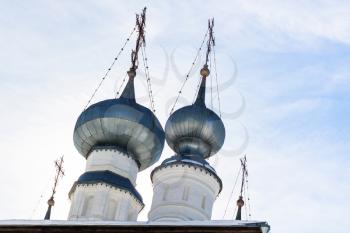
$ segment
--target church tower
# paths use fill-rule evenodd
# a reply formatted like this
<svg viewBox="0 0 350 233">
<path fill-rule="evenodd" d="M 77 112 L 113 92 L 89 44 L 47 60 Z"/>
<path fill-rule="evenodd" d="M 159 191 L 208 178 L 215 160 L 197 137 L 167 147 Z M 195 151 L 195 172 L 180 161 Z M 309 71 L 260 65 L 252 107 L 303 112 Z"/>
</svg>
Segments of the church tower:
<svg viewBox="0 0 350 233">
<path fill-rule="evenodd" d="M 127 73 L 129 78 L 124 90 L 118 99 L 109 99 L 93 104 L 81 113 L 76 123 L 73 136 L 75 147 L 86 159 L 86 170 L 74 184 L 69 194 L 71 205 L 68 220 L 103 220 L 136 221 L 139 213 L 144 206 L 141 195 L 135 188 L 136 184 L 137 173 L 147 168 L 158 161 L 164 146 L 165 136 L 161 124 L 151 110 L 137 103 L 135 99 L 134 81 L 138 64 L 138 52 L 145 44 L 144 30 L 145 26 L 145 8 L 142 13 L 136 17 L 136 27 L 138 34 L 135 48 L 132 52 L 131 67 Z"/>
<path fill-rule="evenodd" d="M 153 194 L 152 206 L 148 216 L 150 221 L 176 221 L 207 220 L 211 220 L 212 207 L 215 200 L 222 188 L 222 183 L 214 168 L 210 166 L 206 159 L 217 153 L 224 143 L 225 135 L 225 129 L 221 118 L 213 111 L 207 108 L 205 103 L 206 81 L 209 75 L 208 63 L 210 51 L 214 45 L 213 30 L 213 20 L 209 22 L 206 62 L 200 72 L 201 78 L 201 84 L 195 102 L 191 105 L 179 109 L 172 114 L 166 123 L 165 130 L 166 141 L 170 147 L 176 154 L 168 159 L 164 160 L 161 165 L 155 168 L 151 174 L 151 179 L 153 183 Z"/>
</svg>

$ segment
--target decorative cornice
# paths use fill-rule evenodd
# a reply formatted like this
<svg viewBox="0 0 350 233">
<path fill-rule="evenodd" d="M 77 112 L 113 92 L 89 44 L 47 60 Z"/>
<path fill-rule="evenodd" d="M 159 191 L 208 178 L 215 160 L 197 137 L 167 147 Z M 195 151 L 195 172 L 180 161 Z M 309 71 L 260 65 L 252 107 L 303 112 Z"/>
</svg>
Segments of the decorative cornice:
<svg viewBox="0 0 350 233">
<path fill-rule="evenodd" d="M 73 193 L 74 193 L 76 188 L 79 187 L 100 186 L 98 185 L 103 186 L 116 190 L 117 190 L 126 194 L 129 194 L 130 197 L 138 203 L 141 207 L 141 208 L 139 212 L 145 207 L 145 204 L 138 199 L 133 193 L 127 190 L 102 182 L 93 183 L 79 184 L 76 182 L 75 182 L 72 187 L 68 194 L 69 198 L 70 198 Z"/>
<path fill-rule="evenodd" d="M 125 191 L 130 193 L 143 205 L 142 197 L 141 196 L 132 184 L 128 178 L 119 175 L 108 170 L 104 170 L 106 171 L 94 171 L 86 172 L 79 177 L 78 181 L 75 182 L 69 193 L 69 196 L 74 192 L 77 185 L 88 185 L 93 184 L 91 185 L 98 184 L 105 184 Z"/>
<path fill-rule="evenodd" d="M 216 179 L 219 184 L 220 187 L 219 192 L 220 193 L 222 189 L 222 182 L 219 176 L 214 172 L 203 166 L 195 164 L 183 162 L 184 161 L 177 161 L 167 164 L 163 164 L 157 167 L 152 171 L 150 175 L 152 183 L 153 183 L 153 174 L 154 176 L 155 172 L 160 171 L 164 169 L 182 166 L 182 167 L 186 167 L 193 168 L 196 170 L 198 169 L 201 172 L 205 172 L 203 173 L 208 174 L 211 176 L 215 179 Z"/>
</svg>

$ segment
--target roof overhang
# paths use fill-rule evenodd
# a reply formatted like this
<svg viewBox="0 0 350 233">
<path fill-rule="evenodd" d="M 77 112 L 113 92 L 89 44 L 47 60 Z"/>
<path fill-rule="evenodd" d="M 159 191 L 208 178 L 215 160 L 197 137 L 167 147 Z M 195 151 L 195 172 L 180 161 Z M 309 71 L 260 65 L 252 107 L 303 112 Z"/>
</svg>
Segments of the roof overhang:
<svg viewBox="0 0 350 233">
<path fill-rule="evenodd" d="M 129 222 L 103 221 L 85 221 L 41 220 L 37 221 L 33 220 L 2 220 L 0 223 L 0 232 L 24 232 L 22 233 L 47 232 L 80 233 L 80 232 L 89 233 L 94 233 L 98 232 L 103 233 L 109 233 L 116 232 L 120 233 L 137 232 L 150 233 L 187 232 L 200 233 L 198 232 L 219 233 L 268 233 L 270 229 L 269 225 L 265 222 L 251 221 L 197 221 L 175 222 Z"/>
</svg>

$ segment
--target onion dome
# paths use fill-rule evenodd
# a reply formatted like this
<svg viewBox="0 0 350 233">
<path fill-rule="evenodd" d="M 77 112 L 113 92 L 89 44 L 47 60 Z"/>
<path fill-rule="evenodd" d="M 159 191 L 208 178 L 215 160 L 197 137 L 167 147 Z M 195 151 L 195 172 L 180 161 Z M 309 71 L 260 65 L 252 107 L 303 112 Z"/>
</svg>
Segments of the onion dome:
<svg viewBox="0 0 350 233">
<path fill-rule="evenodd" d="M 171 115 L 166 123 L 165 130 L 165 136 L 168 144 L 178 155 L 196 155 L 207 158 L 217 153 L 224 143 L 225 135 L 225 130 L 224 125 L 220 117 L 213 111 L 207 108 L 205 104 L 205 94 L 206 78 L 209 74 L 208 66 L 205 66 L 201 71 L 202 79 L 198 95 L 194 104 L 180 108 Z"/>
<path fill-rule="evenodd" d="M 132 69 L 128 72 L 129 80 L 119 99 L 107 99 L 92 105 L 81 113 L 76 122 L 73 138 L 75 146 L 81 155 L 87 158 L 92 150 L 97 147 L 115 147 L 133 157 L 138 164 L 140 170 L 147 168 L 159 160 L 162 151 L 164 146 L 164 142 L 165 138 L 163 128 L 158 120 L 151 110 L 141 105 L 136 103 L 134 89 L 134 79 L 136 72 Z"/>
</svg>

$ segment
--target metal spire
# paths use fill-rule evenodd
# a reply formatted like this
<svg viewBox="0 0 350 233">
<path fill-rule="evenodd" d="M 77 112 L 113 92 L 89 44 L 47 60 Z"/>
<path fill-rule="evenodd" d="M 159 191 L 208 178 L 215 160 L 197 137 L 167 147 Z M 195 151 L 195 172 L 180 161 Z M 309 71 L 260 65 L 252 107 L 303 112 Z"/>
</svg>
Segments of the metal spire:
<svg viewBox="0 0 350 233">
<path fill-rule="evenodd" d="M 56 173 L 54 180 L 54 185 L 52 189 L 52 194 L 50 198 L 47 203 L 48 203 L 48 208 L 44 218 L 46 220 L 50 220 L 51 212 L 52 205 L 53 207 L 55 203 L 54 200 L 54 195 L 56 192 L 56 188 L 58 183 L 58 179 L 63 176 L 64 176 L 63 163 L 64 162 L 63 158 L 64 156 L 61 157 L 61 158 L 55 161 Z"/>
<path fill-rule="evenodd" d="M 209 35 L 207 43 L 206 60 L 205 65 L 207 66 L 209 58 L 210 53 L 213 46 L 215 46 L 215 39 L 213 35 L 214 19 L 213 17 L 211 20 L 209 18 L 208 23 L 208 33 Z"/>
<path fill-rule="evenodd" d="M 130 100 L 134 102 L 135 100 L 134 82 L 134 78 L 136 75 L 136 71 L 138 67 L 138 54 L 141 47 L 141 46 L 145 46 L 145 33 L 146 11 L 146 7 L 145 7 L 140 15 L 136 13 L 136 26 L 138 34 L 135 47 L 131 54 L 131 67 L 129 71 L 127 73 L 129 77 L 128 83 L 127 83 L 125 88 L 120 97 L 121 98 L 125 98 Z"/>
<path fill-rule="evenodd" d="M 239 199 L 237 200 L 238 212 L 237 210 L 236 220 L 241 220 L 241 210 L 244 205 L 243 197 L 243 193 L 244 187 L 246 180 L 247 175 L 248 177 L 247 164 L 247 160 L 245 155 L 244 157 L 240 159 L 241 163 L 242 171 L 242 179 L 240 193 Z"/>
<path fill-rule="evenodd" d="M 135 70 L 138 68 L 138 54 L 139 50 L 142 45 L 145 45 L 145 34 L 144 28 L 145 30 L 146 14 L 146 8 L 145 6 L 141 14 L 141 15 L 136 14 L 136 24 L 138 35 L 136 42 L 135 50 L 132 50 L 131 59 L 132 63 L 132 67 L 131 68 Z"/>
<path fill-rule="evenodd" d="M 205 63 L 203 67 L 200 72 L 202 78 L 199 90 L 198 89 L 198 94 L 196 99 L 195 104 L 200 104 L 205 106 L 205 101 L 206 81 L 206 77 L 209 76 L 210 72 L 210 71 L 208 68 L 208 66 L 209 56 L 212 49 L 215 44 L 215 40 L 213 35 L 214 19 L 209 19 L 208 22 L 208 38 L 207 43 L 206 58 Z"/>
</svg>

